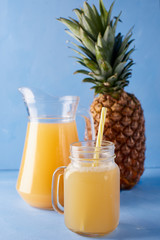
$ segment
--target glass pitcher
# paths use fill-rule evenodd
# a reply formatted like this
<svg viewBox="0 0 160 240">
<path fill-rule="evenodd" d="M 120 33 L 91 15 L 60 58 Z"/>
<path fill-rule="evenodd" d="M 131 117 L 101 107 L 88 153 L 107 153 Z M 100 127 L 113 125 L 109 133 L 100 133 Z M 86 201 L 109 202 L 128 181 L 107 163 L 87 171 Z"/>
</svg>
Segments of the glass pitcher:
<svg viewBox="0 0 160 240">
<path fill-rule="evenodd" d="M 79 101 L 79 97 L 75 96 L 54 97 L 50 95 L 46 94 L 39 90 L 34 90 L 24 87 L 19 89 L 23 96 L 27 111 L 29 120 L 27 130 L 24 148 L 22 160 L 20 169 L 16 188 L 21 197 L 29 204 L 32 206 L 45 209 L 52 209 L 51 196 L 51 185 L 53 172 L 60 166 L 66 166 L 70 163 L 69 158 L 69 148 L 71 143 L 78 141 L 78 136 L 76 123 L 75 121 L 77 109 Z M 86 125 L 90 121 L 92 128 L 92 137 L 94 140 L 94 129 L 92 117 L 87 110 L 83 109 L 84 110 L 79 110 L 79 114 L 86 119 Z M 62 206 L 63 204 L 63 179 L 60 179 L 59 200 Z"/>
</svg>

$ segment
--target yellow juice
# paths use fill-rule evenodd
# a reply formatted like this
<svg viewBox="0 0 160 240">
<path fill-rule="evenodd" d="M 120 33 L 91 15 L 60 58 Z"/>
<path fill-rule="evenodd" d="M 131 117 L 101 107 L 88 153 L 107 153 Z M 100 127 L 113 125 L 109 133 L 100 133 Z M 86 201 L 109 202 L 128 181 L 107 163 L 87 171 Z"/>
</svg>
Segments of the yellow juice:
<svg viewBox="0 0 160 240">
<path fill-rule="evenodd" d="M 85 234 L 98 234 L 102 235 L 110 232 L 114 230 L 117 226 L 119 222 L 120 187 L 119 178 L 119 169 L 115 163 L 110 167 L 104 167 L 99 166 L 93 167 L 84 167 L 74 168 L 70 164 L 65 171 L 64 178 L 64 211 L 65 223 L 68 228 L 73 231 L 78 233 Z"/>
<path fill-rule="evenodd" d="M 67 166 L 69 163 L 69 154 L 70 144 L 73 142 L 78 141 L 78 137 L 76 125 L 75 121 L 70 122 L 60 123 L 46 123 L 32 122 L 28 123 L 26 138 L 23 155 L 21 166 L 17 183 L 17 189 L 22 198 L 28 203 L 33 206 L 36 207 L 48 209 L 52 209 L 51 198 L 51 189 L 52 175 L 55 169 L 63 165 Z M 60 188 L 60 195 L 59 200 L 63 206 L 63 181 L 61 181 Z"/>
</svg>

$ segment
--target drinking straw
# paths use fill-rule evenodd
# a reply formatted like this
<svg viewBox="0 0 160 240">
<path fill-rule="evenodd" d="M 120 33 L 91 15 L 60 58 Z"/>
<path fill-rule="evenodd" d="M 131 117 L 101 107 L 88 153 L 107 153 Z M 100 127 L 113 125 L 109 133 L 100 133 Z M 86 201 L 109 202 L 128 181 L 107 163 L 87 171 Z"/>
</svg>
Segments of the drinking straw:
<svg viewBox="0 0 160 240">
<path fill-rule="evenodd" d="M 103 138 L 103 134 L 105 121 L 107 110 L 107 108 L 103 107 L 102 106 L 101 115 L 100 121 L 99 125 L 98 134 L 97 138 L 95 151 L 94 158 L 95 160 L 99 158 L 99 151 L 96 151 L 99 149 L 96 149 L 101 147 L 102 140 Z M 97 166 L 98 164 L 98 163 L 96 160 L 93 164 L 93 166 Z"/>
</svg>

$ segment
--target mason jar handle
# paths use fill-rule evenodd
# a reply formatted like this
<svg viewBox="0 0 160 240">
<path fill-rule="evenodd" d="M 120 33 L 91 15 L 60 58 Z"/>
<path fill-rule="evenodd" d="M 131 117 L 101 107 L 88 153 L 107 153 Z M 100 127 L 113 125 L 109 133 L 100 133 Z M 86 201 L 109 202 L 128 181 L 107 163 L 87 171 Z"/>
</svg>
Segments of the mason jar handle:
<svg viewBox="0 0 160 240">
<path fill-rule="evenodd" d="M 64 207 L 60 204 L 59 199 L 59 184 L 61 175 L 65 174 L 64 173 L 64 169 L 65 171 L 66 166 L 62 166 L 58 168 L 54 171 L 52 178 L 52 185 L 51 189 L 52 201 L 52 206 L 54 210 L 61 214 L 64 214 Z"/>
</svg>

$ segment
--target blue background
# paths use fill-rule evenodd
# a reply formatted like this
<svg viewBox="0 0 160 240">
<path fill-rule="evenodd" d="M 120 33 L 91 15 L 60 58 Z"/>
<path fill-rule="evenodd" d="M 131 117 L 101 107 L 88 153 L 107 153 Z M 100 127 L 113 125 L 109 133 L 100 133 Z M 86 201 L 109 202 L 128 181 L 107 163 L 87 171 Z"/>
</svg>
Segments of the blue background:
<svg viewBox="0 0 160 240">
<path fill-rule="evenodd" d="M 0 81 L 1 85 L 0 100 L 0 169 L 18 169 L 20 165 L 27 123 L 27 115 L 20 95 L 17 89 L 22 86 L 34 87 L 38 87 L 55 96 L 72 95 L 78 95 L 81 99 L 81 105 L 89 106 L 93 99 L 94 95 L 93 91 L 89 90 L 91 84 L 81 83 L 83 75 L 72 75 L 80 66 L 75 63 L 75 59 L 68 57 L 73 55 L 72 51 L 66 46 L 70 45 L 65 40 L 73 40 L 64 32 L 65 26 L 55 19 L 61 16 L 65 17 L 74 16 L 72 9 L 83 5 L 83 0 L 13 0 L 0 0 Z M 117 16 L 122 9 L 122 14 L 121 18 L 124 23 L 119 23 L 118 29 L 125 35 L 131 26 L 135 25 L 133 32 L 134 34 L 136 50 L 132 56 L 137 64 L 133 68 L 133 74 L 130 80 L 130 85 L 125 90 L 135 94 L 141 102 L 143 107 L 146 121 L 146 128 L 147 146 L 145 167 L 160 167 L 160 142 L 159 138 L 160 132 L 160 58 L 160 4 L 159 0 L 117 0 L 112 14 Z M 98 5 L 98 0 L 91 0 L 87 2 Z M 106 7 L 110 6 L 111 1 L 104 0 Z"/>
</svg>

